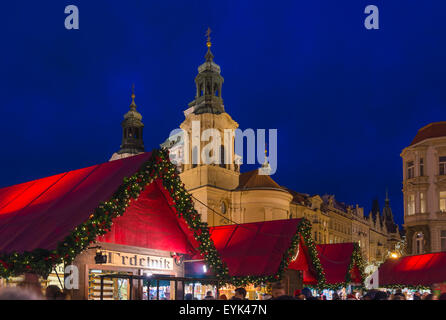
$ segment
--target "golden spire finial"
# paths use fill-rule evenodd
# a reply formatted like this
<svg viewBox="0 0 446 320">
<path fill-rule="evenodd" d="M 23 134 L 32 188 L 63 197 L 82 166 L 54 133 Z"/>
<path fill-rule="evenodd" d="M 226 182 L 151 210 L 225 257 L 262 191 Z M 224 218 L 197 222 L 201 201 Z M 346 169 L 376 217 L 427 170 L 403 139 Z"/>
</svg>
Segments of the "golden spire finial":
<svg viewBox="0 0 446 320">
<path fill-rule="evenodd" d="M 136 107 L 135 100 L 134 102 L 135 96 L 135 86 L 133 82 L 132 86 L 132 90 L 131 99 L 132 97 L 131 107 Z"/>
<path fill-rule="evenodd" d="M 211 40 L 210 35 L 212 31 L 208 26 L 207 32 L 206 30 L 207 42 L 206 44 L 208 48 L 210 48 L 212 44 L 211 45 Z"/>
<path fill-rule="evenodd" d="M 265 143 L 265 158 L 267 158 L 267 143 Z"/>
</svg>

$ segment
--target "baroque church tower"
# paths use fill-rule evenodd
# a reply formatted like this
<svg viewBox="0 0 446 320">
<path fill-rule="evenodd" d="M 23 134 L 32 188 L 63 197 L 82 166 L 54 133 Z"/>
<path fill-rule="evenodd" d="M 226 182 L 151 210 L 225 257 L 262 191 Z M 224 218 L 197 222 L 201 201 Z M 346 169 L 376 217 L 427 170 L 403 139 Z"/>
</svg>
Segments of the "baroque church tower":
<svg viewBox="0 0 446 320">
<path fill-rule="evenodd" d="M 262 168 L 240 174 L 241 158 L 235 154 L 235 131 L 239 126 L 225 110 L 222 95 L 222 87 L 224 80 L 222 76 L 220 66 L 214 62 L 208 28 L 207 50 L 204 63 L 198 67 L 198 74 L 195 78 L 196 91 L 194 100 L 188 104 L 188 108 L 184 113 L 185 119 L 180 126 L 182 130 L 181 137 L 173 135 L 161 146 L 169 148 L 171 157 L 179 160 L 177 164 L 180 171 L 180 177 L 186 188 L 193 198 L 195 203 L 195 207 L 205 221 L 211 226 L 236 223 L 244 223 L 289 218 L 290 203 L 292 199 L 292 195 L 266 175 L 269 166 L 266 159 Z"/>
<path fill-rule="evenodd" d="M 196 91 L 194 100 L 189 103 L 189 107 L 184 113 L 186 118 L 180 126 L 187 134 L 187 140 L 184 147 L 188 149 L 183 156 L 187 157 L 182 169 L 181 178 L 188 190 L 210 187 L 231 190 L 237 187 L 239 183 L 239 167 L 235 162 L 234 143 L 235 145 L 234 132 L 238 125 L 225 110 L 223 103 L 222 92 L 223 78 L 220 73 L 220 66 L 213 61 L 214 57 L 211 51 L 211 44 L 208 30 L 207 52 L 205 56 L 205 62 L 198 67 L 198 74 L 195 79 Z"/>
<path fill-rule="evenodd" d="M 110 160 L 111 161 L 124 158 L 135 155 L 145 152 L 143 140 L 143 131 L 144 125 L 142 122 L 142 116 L 136 109 L 135 99 L 134 86 L 132 86 L 132 91 L 130 109 L 124 116 L 124 119 L 121 124 L 122 128 L 122 142 L 119 151 L 113 154 Z"/>
</svg>

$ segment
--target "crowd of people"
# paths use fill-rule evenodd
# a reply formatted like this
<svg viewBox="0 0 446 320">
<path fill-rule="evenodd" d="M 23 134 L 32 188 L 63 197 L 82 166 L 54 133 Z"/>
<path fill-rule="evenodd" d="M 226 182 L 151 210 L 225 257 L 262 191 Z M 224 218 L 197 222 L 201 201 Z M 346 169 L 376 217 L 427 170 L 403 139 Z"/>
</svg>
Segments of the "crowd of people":
<svg viewBox="0 0 446 320">
<path fill-rule="evenodd" d="M 56 285 L 50 285 L 43 291 L 37 277 L 32 275 L 26 275 L 24 280 L 19 286 L 0 289 L 0 300 L 70 300 L 70 296 Z M 446 293 L 437 295 L 427 292 L 422 293 L 418 291 L 413 292 L 405 291 L 400 289 L 389 291 L 377 290 L 373 290 L 353 292 L 345 295 L 335 292 L 331 295 L 330 300 L 446 300 Z M 310 288 L 305 288 L 301 290 L 295 290 L 293 295 L 287 295 L 285 286 L 280 282 L 272 284 L 271 290 L 271 294 L 264 294 L 261 300 L 329 300 L 325 295 L 314 296 Z M 212 291 L 208 291 L 203 300 L 247 300 L 247 291 L 241 287 L 235 289 L 233 297 L 229 298 L 224 294 L 214 298 Z M 185 295 L 185 300 L 198 300 L 189 293 Z"/>
<path fill-rule="evenodd" d="M 335 292 L 331 295 L 330 300 L 446 300 L 446 293 L 438 295 L 426 292 L 422 293 L 417 291 L 409 293 L 399 289 L 391 291 L 386 291 L 373 289 L 372 290 L 356 292 L 354 291 L 344 296 Z M 271 290 L 271 295 L 265 293 L 262 297 L 262 300 L 328 300 L 327 296 L 322 295 L 314 296 L 310 288 L 305 288 L 301 290 L 295 290 L 295 291 L 293 296 L 287 295 L 285 287 L 282 283 L 278 282 L 273 284 Z M 247 291 L 243 288 L 236 288 L 234 296 L 229 299 L 230 300 L 247 300 Z M 208 291 L 203 300 L 228 300 L 226 295 L 220 295 L 217 299 L 213 296 L 212 291 Z M 198 300 L 189 293 L 185 295 L 185 300 Z"/>
<path fill-rule="evenodd" d="M 65 291 L 61 290 L 58 286 L 54 285 L 49 285 L 44 291 L 39 280 L 37 276 L 32 274 L 26 274 L 24 280 L 16 287 L 9 287 L 0 289 L 0 300 L 70 300 L 69 294 Z"/>
</svg>

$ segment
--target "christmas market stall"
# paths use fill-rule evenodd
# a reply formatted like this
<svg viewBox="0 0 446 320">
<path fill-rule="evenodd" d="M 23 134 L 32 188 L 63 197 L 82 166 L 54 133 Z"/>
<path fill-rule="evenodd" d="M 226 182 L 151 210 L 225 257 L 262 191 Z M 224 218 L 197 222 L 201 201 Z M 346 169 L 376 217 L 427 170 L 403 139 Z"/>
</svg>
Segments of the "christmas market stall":
<svg viewBox="0 0 446 320">
<path fill-rule="evenodd" d="M 311 279 L 317 284 L 323 284 L 324 276 L 310 232 L 312 227 L 306 219 L 288 219 L 250 223 L 219 226 L 210 228 L 210 236 L 222 260 L 227 267 L 230 278 L 227 285 L 220 289 L 221 293 L 231 297 L 236 286 L 246 286 L 250 299 L 261 299 L 262 295 L 268 290 L 267 285 L 282 279 L 288 292 L 293 295 L 294 290 L 302 287 L 303 279 Z M 185 273 L 191 275 L 212 276 L 212 272 L 202 260 L 201 255 L 197 255 L 190 261 L 185 261 Z M 294 264 L 293 269 L 288 268 L 290 263 Z"/>
<path fill-rule="evenodd" d="M 446 293 L 446 252 L 438 252 L 419 255 L 406 256 L 397 258 L 390 258 L 381 265 L 377 271 L 377 277 L 372 277 L 369 281 L 374 281 L 373 285 L 377 287 L 386 288 L 403 289 L 405 288 L 418 290 L 431 289 L 434 291 L 439 290 Z"/>
<path fill-rule="evenodd" d="M 304 278 L 304 284 L 319 290 L 319 293 L 328 296 L 330 296 L 334 290 L 344 290 L 353 286 L 362 287 L 364 280 L 364 268 L 360 248 L 357 243 L 340 243 L 336 244 L 320 244 L 316 245 L 317 254 L 325 275 L 325 283 L 321 285 L 317 284 L 315 280 L 308 277 Z M 293 261 L 288 268 L 294 268 L 295 266 Z"/>
<path fill-rule="evenodd" d="M 227 277 L 227 268 L 221 261 L 213 243 L 210 239 L 207 224 L 202 222 L 190 196 L 185 190 L 172 163 L 170 163 L 167 151 L 156 150 L 151 153 L 146 153 L 52 176 L 0 189 L 0 285 L 12 286 L 23 280 L 23 275 L 39 275 L 43 285 L 54 284 L 62 287 L 68 283 L 71 288 L 70 294 L 76 299 L 98 299 L 100 278 L 108 274 L 120 274 L 128 277 L 104 279 L 105 290 L 103 294 L 105 299 L 126 299 L 130 298 L 149 299 L 152 294 L 150 284 L 136 280 L 130 284 L 128 275 L 143 276 L 184 277 L 184 256 L 196 255 L 198 250 L 217 276 L 223 278 Z M 178 294 L 172 291 L 169 281 L 164 280 L 158 287 L 157 297 L 163 299 L 172 299 Z M 187 288 L 179 288 L 182 296 Z"/>
</svg>

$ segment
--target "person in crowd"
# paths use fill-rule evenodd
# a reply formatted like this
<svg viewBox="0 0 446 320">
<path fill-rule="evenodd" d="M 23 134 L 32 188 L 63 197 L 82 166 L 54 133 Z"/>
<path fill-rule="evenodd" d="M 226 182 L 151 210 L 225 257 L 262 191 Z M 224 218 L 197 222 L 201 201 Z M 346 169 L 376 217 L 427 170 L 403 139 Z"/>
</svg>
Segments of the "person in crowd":
<svg viewBox="0 0 446 320">
<path fill-rule="evenodd" d="M 413 300 L 421 300 L 421 294 L 418 292 L 414 292 L 413 296 Z"/>
<path fill-rule="evenodd" d="M 286 293 L 284 285 L 283 286 L 282 282 L 277 282 L 272 285 L 272 299 L 270 300 L 294 300 L 294 298 L 292 296 L 286 295 Z"/>
<path fill-rule="evenodd" d="M 375 295 L 373 300 L 388 300 L 388 297 L 386 292 L 382 291 L 377 291 Z"/>
<path fill-rule="evenodd" d="M 225 294 L 221 294 L 223 295 L 220 295 L 219 300 L 228 300 L 227 296 Z"/>
<path fill-rule="evenodd" d="M 334 292 L 332 296 L 332 300 L 341 300 L 341 299 L 338 293 L 336 292 Z"/>
<path fill-rule="evenodd" d="M 393 297 L 389 299 L 392 300 L 406 300 L 406 299 L 404 295 L 393 295 Z"/>
<path fill-rule="evenodd" d="M 29 290 L 25 288 L 21 287 L 9 287 L 11 288 L 6 288 L 0 289 L 0 300 L 43 300 L 43 296 L 41 294 L 37 294 L 34 290 Z"/>
<path fill-rule="evenodd" d="M 347 295 L 347 300 L 357 300 L 356 295 L 352 293 Z"/>
<path fill-rule="evenodd" d="M 305 296 L 305 300 L 314 300 L 312 294 L 311 290 L 309 288 L 305 287 L 306 288 L 303 288 L 301 293 Z"/>
<path fill-rule="evenodd" d="M 64 295 L 58 286 L 54 285 L 50 285 L 46 288 L 45 292 L 45 296 L 47 300 L 65 300 L 65 296 Z"/>
<path fill-rule="evenodd" d="M 294 292 L 294 298 L 297 300 L 305 300 L 305 295 L 302 294 L 302 290 L 298 289 L 297 288 Z"/>
<path fill-rule="evenodd" d="M 187 293 L 184 297 L 184 300 L 193 300 L 193 295 L 191 293 Z"/>
<path fill-rule="evenodd" d="M 365 294 L 363 299 L 366 300 L 374 300 L 376 293 L 379 292 L 378 290 L 374 289 L 370 290 Z"/>
<path fill-rule="evenodd" d="M 446 293 L 442 293 L 439 297 L 438 301 L 439 300 L 446 300 Z"/>
<path fill-rule="evenodd" d="M 424 296 L 423 299 L 424 300 L 437 300 L 437 297 L 433 294 L 425 294 L 427 295 L 422 295 Z"/>
<path fill-rule="evenodd" d="M 235 289 L 235 295 L 230 299 L 233 300 L 246 300 L 246 295 L 247 293 L 245 289 L 241 287 Z"/>
<path fill-rule="evenodd" d="M 272 296 L 266 293 L 265 292 L 262 296 L 262 299 L 260 300 L 269 300 L 273 297 Z"/>
<path fill-rule="evenodd" d="M 204 300 L 215 300 L 214 296 L 212 295 L 212 291 L 207 291 L 206 293 L 206 297 L 205 295 Z"/>
</svg>

